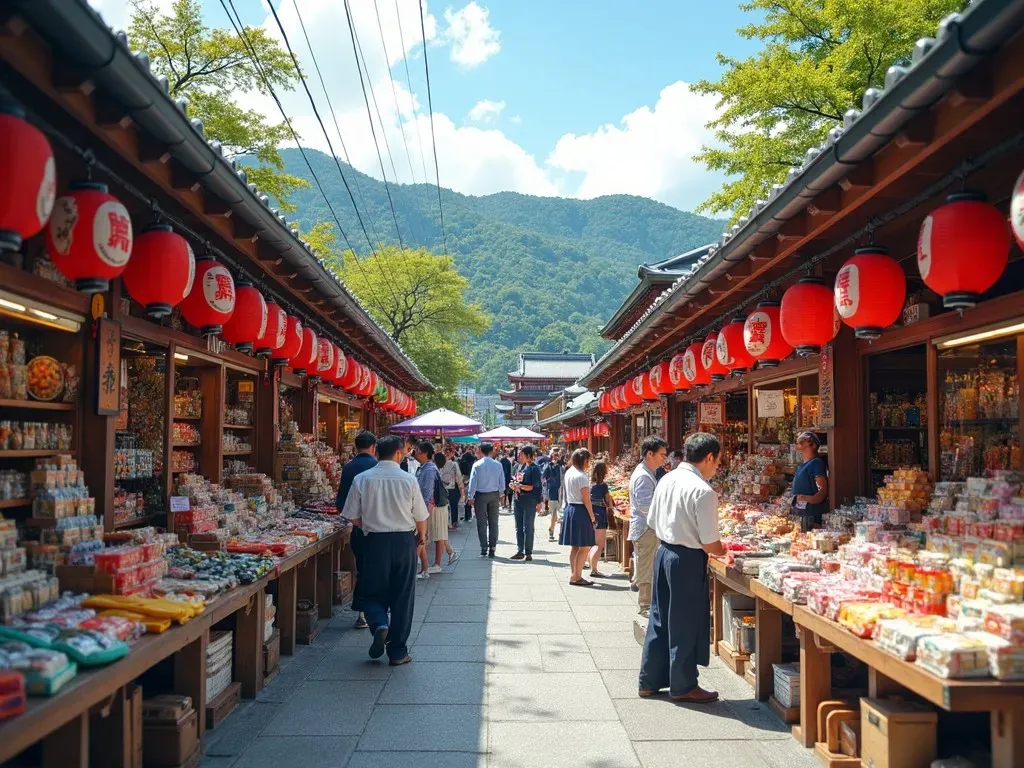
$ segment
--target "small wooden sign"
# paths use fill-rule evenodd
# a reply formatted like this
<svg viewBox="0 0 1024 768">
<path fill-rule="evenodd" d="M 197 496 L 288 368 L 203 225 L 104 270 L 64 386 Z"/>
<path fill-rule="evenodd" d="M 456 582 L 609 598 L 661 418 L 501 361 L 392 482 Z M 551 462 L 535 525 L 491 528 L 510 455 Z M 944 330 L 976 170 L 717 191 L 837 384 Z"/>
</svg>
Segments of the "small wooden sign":
<svg viewBox="0 0 1024 768">
<path fill-rule="evenodd" d="M 708 401 L 702 401 L 699 406 L 699 421 L 700 425 L 720 425 L 724 424 L 724 402 L 720 399 Z"/>
<path fill-rule="evenodd" d="M 103 317 L 98 320 L 97 345 L 97 414 L 101 416 L 118 416 L 120 408 L 121 345 L 121 325 L 116 321 Z"/>
<path fill-rule="evenodd" d="M 835 428 L 835 402 L 833 356 L 833 344 L 827 344 L 822 349 L 820 355 L 819 390 L 819 411 L 817 428 Z"/>
</svg>

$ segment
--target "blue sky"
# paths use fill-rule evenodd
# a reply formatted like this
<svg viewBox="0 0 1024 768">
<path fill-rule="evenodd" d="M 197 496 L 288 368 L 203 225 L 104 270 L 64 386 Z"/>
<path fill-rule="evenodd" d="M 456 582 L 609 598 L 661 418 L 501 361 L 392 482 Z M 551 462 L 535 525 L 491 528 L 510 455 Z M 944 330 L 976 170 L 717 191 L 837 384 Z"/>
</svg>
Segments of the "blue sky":
<svg viewBox="0 0 1024 768">
<path fill-rule="evenodd" d="M 470 195 L 509 190 L 531 194 L 588 197 L 618 193 L 640 194 L 690 211 L 723 181 L 691 161 L 693 153 L 713 139 L 703 125 L 715 115 L 714 99 L 691 94 L 687 84 L 719 73 L 715 52 L 741 57 L 754 53 L 758 44 L 740 38 L 734 30 L 751 19 L 731 0 L 719 4 L 662 0 L 628 3 L 603 0 L 458 0 L 448 3 L 427 1 L 427 33 L 441 184 Z M 417 0 L 377 0 L 388 56 L 384 55 L 373 0 L 350 0 L 369 75 L 383 115 L 373 118 L 378 136 L 388 135 L 400 183 L 434 181 Z M 273 0 L 298 56 L 309 73 L 311 58 L 298 25 L 294 3 L 302 14 L 353 164 L 379 178 L 380 174 L 341 0 Z M 282 98 L 306 145 L 326 150 L 326 142 L 303 94 L 293 91 Z M 246 24 L 265 26 L 271 35 L 281 36 L 263 0 L 234 0 Z M 126 24 L 130 0 L 90 0 L 113 26 Z M 274 104 L 261 94 L 239 94 L 240 102 L 280 120 Z M 208 25 L 228 26 L 219 0 L 201 0 Z M 406 82 L 400 40 L 404 41 L 412 75 L 411 93 Z M 310 84 L 322 115 L 327 109 L 316 80 Z M 149 0 L 166 9 L 172 0 Z M 392 98 L 391 79 L 399 96 Z"/>
</svg>

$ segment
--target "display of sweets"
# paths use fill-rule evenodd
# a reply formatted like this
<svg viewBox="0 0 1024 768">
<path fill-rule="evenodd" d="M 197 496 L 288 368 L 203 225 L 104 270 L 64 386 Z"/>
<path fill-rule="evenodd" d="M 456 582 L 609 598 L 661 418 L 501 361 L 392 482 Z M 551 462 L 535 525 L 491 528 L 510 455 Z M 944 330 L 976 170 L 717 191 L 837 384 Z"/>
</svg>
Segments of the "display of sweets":
<svg viewBox="0 0 1024 768">
<path fill-rule="evenodd" d="M 114 460 L 114 472 L 115 480 L 138 479 L 151 478 L 154 473 L 154 459 L 152 450 L 138 447 L 138 437 L 132 433 L 120 432 L 116 434 Z"/>
<path fill-rule="evenodd" d="M 40 422 L 25 422 L 2 420 L 0 424 L 0 450 L 71 450 L 73 443 L 73 428 L 71 424 Z"/>
<path fill-rule="evenodd" d="M 202 395 L 198 387 L 192 388 L 188 388 L 184 385 L 190 380 L 186 379 L 178 383 L 179 388 L 174 395 L 173 406 L 173 414 L 174 418 L 199 418 L 202 414 Z"/>
<path fill-rule="evenodd" d="M 926 399 L 924 393 L 880 393 L 871 392 L 869 410 L 871 426 L 876 428 L 893 427 L 923 427 L 927 425 L 927 414 Z"/>
<path fill-rule="evenodd" d="M 252 451 L 252 446 L 247 439 L 226 430 L 223 436 L 223 450 L 226 452 L 231 452 Z"/>
<path fill-rule="evenodd" d="M 758 454 L 738 454 L 733 461 L 733 466 L 721 483 L 724 494 L 729 497 L 749 501 L 766 501 L 775 497 L 782 493 L 786 486 L 786 479 L 782 466 L 777 459 Z"/>
<path fill-rule="evenodd" d="M 279 442 L 277 480 L 280 485 L 288 487 L 296 503 L 301 504 L 331 499 L 336 493 L 336 484 L 332 484 L 315 455 L 311 438 L 298 432 L 296 424 L 293 422 L 282 427 L 281 441 Z"/>
<path fill-rule="evenodd" d="M 319 465 L 325 474 L 332 487 L 336 490 L 340 480 L 342 465 L 339 457 L 326 443 L 320 442 L 316 442 L 313 446 L 313 451 Z"/>
<path fill-rule="evenodd" d="M 29 570 L 7 575 L 0 578 L 0 623 L 9 623 L 16 617 L 22 614 L 39 608 L 56 599 L 59 593 L 59 584 L 56 578 L 42 571 L 36 570 Z"/>
<path fill-rule="evenodd" d="M 11 500 L 28 498 L 28 477 L 27 473 L 14 470 L 0 470 L 0 500 Z"/>
<path fill-rule="evenodd" d="M 33 502 L 33 516 L 39 518 L 62 519 L 60 518 L 95 515 L 95 499 L 89 495 L 89 491 L 84 482 L 84 474 L 77 466 L 70 456 L 58 456 L 41 459 L 37 459 L 35 468 L 30 474 L 30 492 Z"/>
<path fill-rule="evenodd" d="M 224 417 L 226 425 L 247 426 L 251 425 L 251 412 L 249 408 L 241 405 L 230 405 L 226 407 Z"/>
<path fill-rule="evenodd" d="M 197 425 L 187 422 L 181 422 L 177 421 L 173 423 L 173 429 L 172 433 L 173 441 L 176 446 L 189 445 L 198 445 L 200 442 L 200 433 Z"/>
<path fill-rule="evenodd" d="M 173 450 L 171 458 L 171 471 L 174 473 L 190 473 L 195 471 L 197 467 L 195 454 L 191 451 L 187 450 Z"/>
<path fill-rule="evenodd" d="M 877 495 L 881 511 L 875 511 L 873 518 L 870 506 L 867 519 L 878 519 L 896 524 L 904 524 L 910 521 L 909 516 L 893 513 L 894 509 L 914 515 L 927 507 L 931 495 L 932 485 L 927 472 L 917 467 L 904 467 L 894 471 L 891 475 L 885 477 L 884 485 L 878 489 Z"/>
<path fill-rule="evenodd" d="M 114 523 L 122 523 L 145 516 L 145 498 L 142 492 L 129 492 L 119 488 L 114 488 Z"/>
<path fill-rule="evenodd" d="M 1019 388 L 1015 369 L 1002 369 L 985 367 L 964 372 L 946 371 L 942 389 L 942 415 L 944 423 L 994 419 L 1017 419 L 1019 415 Z"/>
</svg>

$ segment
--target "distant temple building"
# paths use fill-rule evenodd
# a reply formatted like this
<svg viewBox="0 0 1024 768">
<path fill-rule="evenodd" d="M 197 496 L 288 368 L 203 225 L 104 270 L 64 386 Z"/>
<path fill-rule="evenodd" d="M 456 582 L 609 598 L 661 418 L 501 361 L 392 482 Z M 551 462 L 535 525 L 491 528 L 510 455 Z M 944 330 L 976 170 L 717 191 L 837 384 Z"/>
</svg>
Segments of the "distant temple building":
<svg viewBox="0 0 1024 768">
<path fill-rule="evenodd" d="M 508 378 L 512 386 L 512 390 L 498 390 L 501 401 L 494 409 L 504 416 L 503 422 L 511 427 L 528 426 L 534 423 L 536 416 L 534 408 L 572 385 L 595 364 L 594 354 L 529 352 L 520 354 L 518 369 L 508 373 Z"/>
</svg>

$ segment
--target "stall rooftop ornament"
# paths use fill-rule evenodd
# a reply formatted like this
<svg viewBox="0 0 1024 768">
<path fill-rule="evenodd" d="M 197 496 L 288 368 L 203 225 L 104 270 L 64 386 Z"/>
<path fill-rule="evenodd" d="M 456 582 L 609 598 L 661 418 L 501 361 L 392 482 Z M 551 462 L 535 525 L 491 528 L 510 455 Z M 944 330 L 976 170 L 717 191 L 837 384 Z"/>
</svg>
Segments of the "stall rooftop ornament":
<svg viewBox="0 0 1024 768">
<path fill-rule="evenodd" d="M 110 281 L 123 273 L 132 255 L 133 235 L 131 218 L 125 206 L 109 192 L 106 184 L 89 180 L 71 182 L 68 193 L 56 199 L 47 230 L 47 251 L 55 267 L 67 278 L 74 281 L 78 290 L 90 293 L 99 293 L 108 290 Z"/>
<path fill-rule="evenodd" d="M 878 339 L 884 329 L 894 324 L 901 316 L 906 297 L 906 278 L 899 264 L 888 255 L 888 249 L 873 245 L 857 249 L 853 257 L 845 263 L 836 276 L 834 287 L 834 303 L 842 321 L 854 329 L 857 338 L 872 340 Z"/>
<path fill-rule="evenodd" d="M 156 223 L 149 226 L 134 240 L 132 256 L 122 276 L 123 283 L 132 299 L 143 306 L 146 313 L 150 318 L 159 319 L 169 316 L 174 307 L 182 303 L 191 290 L 195 277 L 196 266 L 194 254 L 188 241 L 166 224 Z"/>
<path fill-rule="evenodd" d="M 8 97 L 0 95 L 0 168 L 4 168 L 4 183 L 0 196 L 0 252 L 18 252 L 24 241 L 43 230 L 50 218 L 56 197 L 56 168 L 52 148 L 45 134 L 25 119 L 25 112 L 22 106 Z"/>
</svg>

